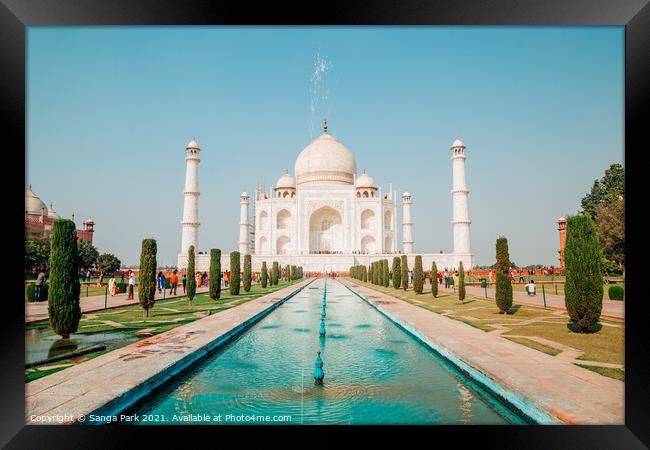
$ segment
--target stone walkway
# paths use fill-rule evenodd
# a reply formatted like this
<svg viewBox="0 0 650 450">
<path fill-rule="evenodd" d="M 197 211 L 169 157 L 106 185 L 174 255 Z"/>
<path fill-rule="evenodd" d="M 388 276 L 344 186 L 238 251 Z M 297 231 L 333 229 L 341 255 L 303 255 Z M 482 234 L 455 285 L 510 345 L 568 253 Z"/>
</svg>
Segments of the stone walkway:
<svg viewBox="0 0 650 450">
<path fill-rule="evenodd" d="M 112 297 L 108 296 L 106 300 L 107 308 L 105 306 L 105 295 L 86 297 L 80 299 L 81 312 L 84 313 L 138 304 L 137 287 L 134 294 L 135 299 L 127 300 L 127 293 L 119 294 Z M 25 304 L 25 323 L 40 322 L 48 319 L 48 301 L 41 302 L 29 302 Z M 155 300 L 165 299 L 185 297 L 181 286 L 178 290 L 179 294 L 171 296 L 166 292 L 164 296 L 156 291 Z M 208 287 L 197 288 L 197 294 L 208 292 Z"/>
<path fill-rule="evenodd" d="M 91 424 L 89 414 L 97 412 L 103 414 L 119 414 L 124 407 L 150 393 L 152 388 L 185 368 L 229 337 L 233 329 L 243 326 L 256 316 L 263 313 L 287 296 L 305 286 L 313 280 L 306 280 L 299 283 L 174 329 L 142 340 L 26 384 L 26 424 L 68 424 L 80 421 Z"/>
<path fill-rule="evenodd" d="M 603 300 L 602 316 L 617 319 L 624 319 L 624 301 Z M 513 303 L 520 304 L 544 307 L 544 301 L 540 286 L 536 296 L 530 296 L 525 292 L 517 291 L 513 291 Z M 562 311 L 566 310 L 564 296 L 546 293 L 546 304 L 548 309 L 553 309 Z M 485 289 L 477 286 L 466 286 L 466 294 L 481 298 L 485 298 Z M 487 288 L 487 294 L 488 298 L 495 299 L 495 290 L 492 288 Z M 442 292 L 453 292 L 453 288 L 447 289 L 440 285 L 439 288 Z M 427 283 L 428 287 L 430 291 L 430 284 Z"/>
<path fill-rule="evenodd" d="M 561 358 L 555 357 L 513 342 L 496 333 L 490 334 L 456 320 L 451 319 L 380 292 L 359 285 L 351 281 L 341 280 L 377 307 L 408 327 L 415 330 L 436 346 L 453 355 L 500 386 L 523 397 L 529 403 L 547 412 L 560 423 L 571 424 L 624 424 L 624 383 L 576 366 L 573 362 L 578 355 L 569 354 Z"/>
</svg>

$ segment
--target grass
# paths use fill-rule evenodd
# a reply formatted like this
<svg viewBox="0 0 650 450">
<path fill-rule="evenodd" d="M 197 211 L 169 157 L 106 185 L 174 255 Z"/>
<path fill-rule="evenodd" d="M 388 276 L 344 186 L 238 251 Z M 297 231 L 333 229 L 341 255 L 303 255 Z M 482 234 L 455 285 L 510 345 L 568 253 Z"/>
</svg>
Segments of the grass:
<svg viewBox="0 0 650 450">
<path fill-rule="evenodd" d="M 580 364 L 575 364 L 581 367 L 597 373 L 601 375 L 616 379 L 625 382 L 625 371 L 621 369 L 617 368 L 611 368 L 595 366 L 591 366 Z"/>
<path fill-rule="evenodd" d="M 553 285 L 545 285 L 544 288 L 546 294 L 556 294 L 556 286 L 557 288 L 557 295 L 564 295 L 564 284 L 557 284 Z M 608 290 L 610 285 L 605 284 L 603 291 L 603 300 L 610 300 Z M 513 284 L 513 291 L 526 292 L 525 285 Z M 538 284 L 536 289 L 537 293 L 537 297 L 542 295 L 542 285 Z M 620 285 L 624 287 L 626 285 Z"/>
<path fill-rule="evenodd" d="M 238 296 L 231 296 L 228 289 L 222 291 L 220 300 L 212 300 L 207 293 L 197 295 L 190 306 L 187 297 L 182 297 L 164 300 L 157 300 L 154 306 L 149 312 L 149 317 L 144 318 L 142 309 L 139 305 L 135 305 L 83 314 L 81 320 L 77 334 L 90 334 L 102 332 L 121 332 L 140 339 L 146 338 L 137 333 L 144 329 L 154 329 L 149 333 L 156 335 L 199 319 L 208 315 L 218 313 L 241 304 L 299 282 L 299 281 L 280 281 L 278 285 L 264 289 L 259 285 L 253 285 L 250 292 L 246 293 L 242 290 Z M 90 354 L 77 358 L 59 361 L 50 365 L 59 365 L 68 363 L 77 364 L 134 342 L 130 341 L 122 344 L 113 346 L 103 351 Z M 29 382 L 65 368 L 48 369 L 48 365 L 25 370 L 25 381 Z M 48 329 L 42 333 L 44 338 L 56 334 L 49 329 L 49 322 L 26 324 L 26 330 L 37 329 Z M 109 321 L 121 324 L 124 328 L 115 327 L 102 321 Z"/>
<path fill-rule="evenodd" d="M 573 348 L 583 352 L 582 360 L 619 364 L 624 365 L 624 321 L 603 319 L 599 331 L 591 333 L 578 333 L 571 330 L 568 326 L 570 322 L 567 314 L 528 305 L 514 305 L 506 316 L 499 313 L 493 299 L 468 296 L 462 304 L 454 293 L 443 292 L 435 299 L 429 291 L 418 295 L 411 289 L 406 290 L 382 287 L 354 280 L 356 283 L 381 292 L 436 313 L 445 315 L 451 319 L 457 320 L 487 332 L 495 329 L 494 325 L 499 325 L 508 329 L 503 334 L 541 337 Z M 561 352 L 556 349 L 526 338 L 506 338 L 512 341 L 554 356 Z M 620 375 L 614 370 L 602 370 L 601 374 L 620 380 Z"/>
</svg>

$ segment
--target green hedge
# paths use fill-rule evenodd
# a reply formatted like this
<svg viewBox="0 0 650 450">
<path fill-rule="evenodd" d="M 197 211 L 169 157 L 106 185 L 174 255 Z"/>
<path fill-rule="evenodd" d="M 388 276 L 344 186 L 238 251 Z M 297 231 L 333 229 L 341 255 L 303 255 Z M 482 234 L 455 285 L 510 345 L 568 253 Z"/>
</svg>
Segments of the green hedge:
<svg viewBox="0 0 650 450">
<path fill-rule="evenodd" d="M 620 285 L 613 285 L 608 288 L 608 293 L 610 300 L 624 300 L 624 287 Z"/>
<path fill-rule="evenodd" d="M 36 302 L 35 293 L 35 283 L 29 283 L 26 287 L 26 297 L 27 301 L 32 302 Z M 48 296 L 49 284 L 45 281 L 42 286 L 41 293 L 41 301 L 47 301 Z"/>
</svg>

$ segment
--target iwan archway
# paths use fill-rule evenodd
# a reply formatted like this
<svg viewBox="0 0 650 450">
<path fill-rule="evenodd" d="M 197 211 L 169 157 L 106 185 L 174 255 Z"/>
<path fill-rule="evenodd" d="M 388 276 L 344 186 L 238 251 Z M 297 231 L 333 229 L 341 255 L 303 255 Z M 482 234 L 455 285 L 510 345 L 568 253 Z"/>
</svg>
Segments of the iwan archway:
<svg viewBox="0 0 650 450">
<path fill-rule="evenodd" d="M 309 243 L 310 253 L 332 253 L 344 251 L 342 221 L 341 213 L 332 208 L 327 206 L 323 206 L 311 214 L 309 228 Z"/>
</svg>

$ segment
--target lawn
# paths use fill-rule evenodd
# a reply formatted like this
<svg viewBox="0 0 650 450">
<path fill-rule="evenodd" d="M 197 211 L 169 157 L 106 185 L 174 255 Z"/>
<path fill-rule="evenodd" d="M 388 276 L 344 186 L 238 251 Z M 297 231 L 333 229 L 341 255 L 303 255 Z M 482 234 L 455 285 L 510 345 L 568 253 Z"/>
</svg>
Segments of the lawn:
<svg viewBox="0 0 650 450">
<path fill-rule="evenodd" d="M 501 330 L 500 335 L 507 339 L 553 356 L 560 354 L 564 345 L 583 353 L 574 362 L 581 366 L 588 366 L 592 370 L 602 375 L 621 380 L 624 366 L 624 321 L 602 319 L 595 333 L 578 333 L 571 330 L 568 315 L 564 312 L 526 305 L 514 305 L 507 315 L 500 314 L 493 300 L 469 296 L 460 304 L 456 294 L 443 292 L 437 298 L 433 298 L 430 291 L 417 295 L 411 288 L 407 290 L 381 287 L 367 283 L 351 280 L 364 286 L 387 294 L 428 310 L 465 323 L 487 332 Z M 620 364 L 623 368 L 605 368 L 590 366 L 589 361 Z M 544 343 L 536 342 L 536 337 Z M 552 343 L 559 344 L 556 348 Z"/>
<path fill-rule="evenodd" d="M 142 339 L 149 336 L 159 334 L 209 315 L 214 314 L 241 304 L 299 282 L 300 280 L 288 282 L 280 281 L 278 285 L 264 289 L 259 285 L 253 285 L 250 292 L 246 293 L 242 290 L 239 296 L 231 296 L 228 289 L 222 291 L 221 299 L 215 301 L 210 298 L 207 293 L 197 295 L 190 306 L 187 297 L 183 297 L 156 301 L 155 306 L 149 312 L 149 317 L 144 318 L 142 308 L 138 305 L 130 306 L 83 314 L 77 334 L 82 335 L 89 335 L 94 333 L 117 332 L 128 338 Z M 116 349 L 135 341 L 126 339 L 110 346 L 107 350 L 86 355 L 77 358 L 60 361 L 47 365 L 32 368 L 25 370 L 25 381 L 28 382 L 50 374 Z M 50 330 L 48 321 L 26 325 L 26 330 L 39 329 L 44 331 L 39 336 L 45 338 L 53 336 L 54 332 Z"/>
</svg>

